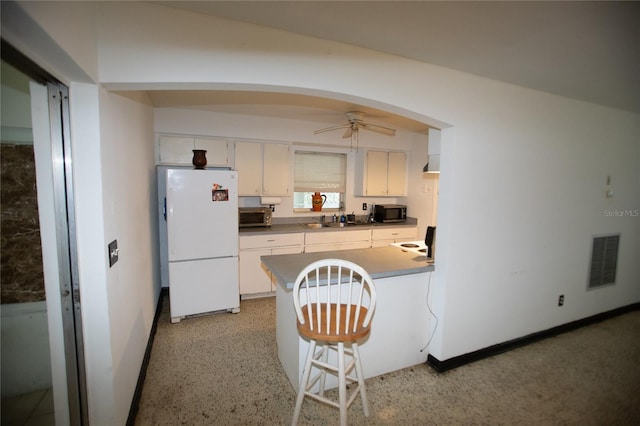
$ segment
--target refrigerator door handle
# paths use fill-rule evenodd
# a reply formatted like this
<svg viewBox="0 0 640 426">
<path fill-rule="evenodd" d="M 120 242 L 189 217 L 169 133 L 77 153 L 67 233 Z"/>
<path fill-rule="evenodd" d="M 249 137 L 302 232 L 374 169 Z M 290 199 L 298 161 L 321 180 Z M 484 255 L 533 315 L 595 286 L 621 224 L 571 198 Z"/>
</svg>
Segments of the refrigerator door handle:
<svg viewBox="0 0 640 426">
<path fill-rule="evenodd" d="M 167 204 L 166 197 L 164 197 L 163 208 L 163 216 L 166 223 L 167 220 Z"/>
</svg>

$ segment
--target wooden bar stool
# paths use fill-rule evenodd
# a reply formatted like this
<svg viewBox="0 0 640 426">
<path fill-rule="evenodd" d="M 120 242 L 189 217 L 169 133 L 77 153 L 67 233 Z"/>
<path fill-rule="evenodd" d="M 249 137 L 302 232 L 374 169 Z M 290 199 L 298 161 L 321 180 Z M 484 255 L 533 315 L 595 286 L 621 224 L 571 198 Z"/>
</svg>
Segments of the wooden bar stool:
<svg viewBox="0 0 640 426">
<path fill-rule="evenodd" d="M 301 271 L 296 280 L 293 291 L 293 296 L 299 334 L 309 340 L 309 347 L 298 391 L 292 424 L 297 424 L 304 397 L 308 396 L 338 408 L 340 412 L 340 424 L 344 426 L 347 422 L 347 409 L 360 393 L 365 416 L 369 415 L 364 376 L 357 343 L 369 334 L 376 301 L 376 294 L 372 278 L 362 267 L 349 261 L 338 259 L 324 259 L 310 264 Z M 338 401 L 328 398 L 324 395 L 327 373 L 338 377 Z M 347 396 L 346 382 L 357 383 L 357 387 Z M 355 377 L 351 374 L 355 368 Z M 329 351 L 334 352 L 330 358 Z M 311 378 L 312 369 L 315 375 Z"/>
</svg>

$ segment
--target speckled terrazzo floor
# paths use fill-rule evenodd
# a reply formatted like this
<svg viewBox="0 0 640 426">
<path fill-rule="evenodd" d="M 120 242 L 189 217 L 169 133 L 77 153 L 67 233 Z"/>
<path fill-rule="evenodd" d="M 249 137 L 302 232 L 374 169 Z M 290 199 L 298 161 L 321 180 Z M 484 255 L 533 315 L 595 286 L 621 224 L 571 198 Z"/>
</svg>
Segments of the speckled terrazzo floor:
<svg viewBox="0 0 640 426">
<path fill-rule="evenodd" d="M 349 424 L 386 425 L 634 425 L 640 424 L 640 312 L 639 310 L 439 374 L 424 364 L 367 380 L 371 416 L 364 418 L 359 399 L 354 402 L 348 413 Z M 164 300 L 135 423 L 141 425 L 283 425 L 290 423 L 296 396 L 278 361 L 275 343 L 275 298 L 242 301 L 240 314 L 222 314 L 188 319 L 176 324 L 170 324 L 168 299 Z M 299 425 L 321 425 L 338 424 L 338 410 L 308 399 L 304 401 Z"/>
</svg>

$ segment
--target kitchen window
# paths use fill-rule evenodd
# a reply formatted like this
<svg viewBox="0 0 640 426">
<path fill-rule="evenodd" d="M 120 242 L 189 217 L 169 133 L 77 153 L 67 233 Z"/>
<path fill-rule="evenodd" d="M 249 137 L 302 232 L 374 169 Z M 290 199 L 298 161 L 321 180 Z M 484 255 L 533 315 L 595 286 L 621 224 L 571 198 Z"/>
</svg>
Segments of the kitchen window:
<svg viewBox="0 0 640 426">
<path fill-rule="evenodd" d="M 311 198 L 314 192 L 319 192 L 327 197 L 322 210 L 338 210 L 344 206 L 344 195 L 346 191 L 346 154 L 326 152 L 295 151 L 294 178 L 294 210 L 301 212 L 311 210 L 312 206 Z"/>
</svg>

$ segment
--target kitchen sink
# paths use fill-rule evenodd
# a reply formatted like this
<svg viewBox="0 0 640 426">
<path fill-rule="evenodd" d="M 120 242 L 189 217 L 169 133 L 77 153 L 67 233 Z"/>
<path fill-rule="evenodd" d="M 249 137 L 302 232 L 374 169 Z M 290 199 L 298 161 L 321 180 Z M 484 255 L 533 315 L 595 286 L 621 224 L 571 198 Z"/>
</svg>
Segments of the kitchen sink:
<svg viewBox="0 0 640 426">
<path fill-rule="evenodd" d="M 311 223 L 304 224 L 304 227 L 305 226 L 312 229 L 327 228 L 331 227 L 335 228 L 339 228 L 344 227 L 344 224 L 342 224 L 338 222 L 332 222 L 324 223 L 315 222 Z"/>
<path fill-rule="evenodd" d="M 304 225 L 309 228 L 316 229 L 321 228 L 327 226 L 321 223 L 308 223 Z"/>
</svg>

